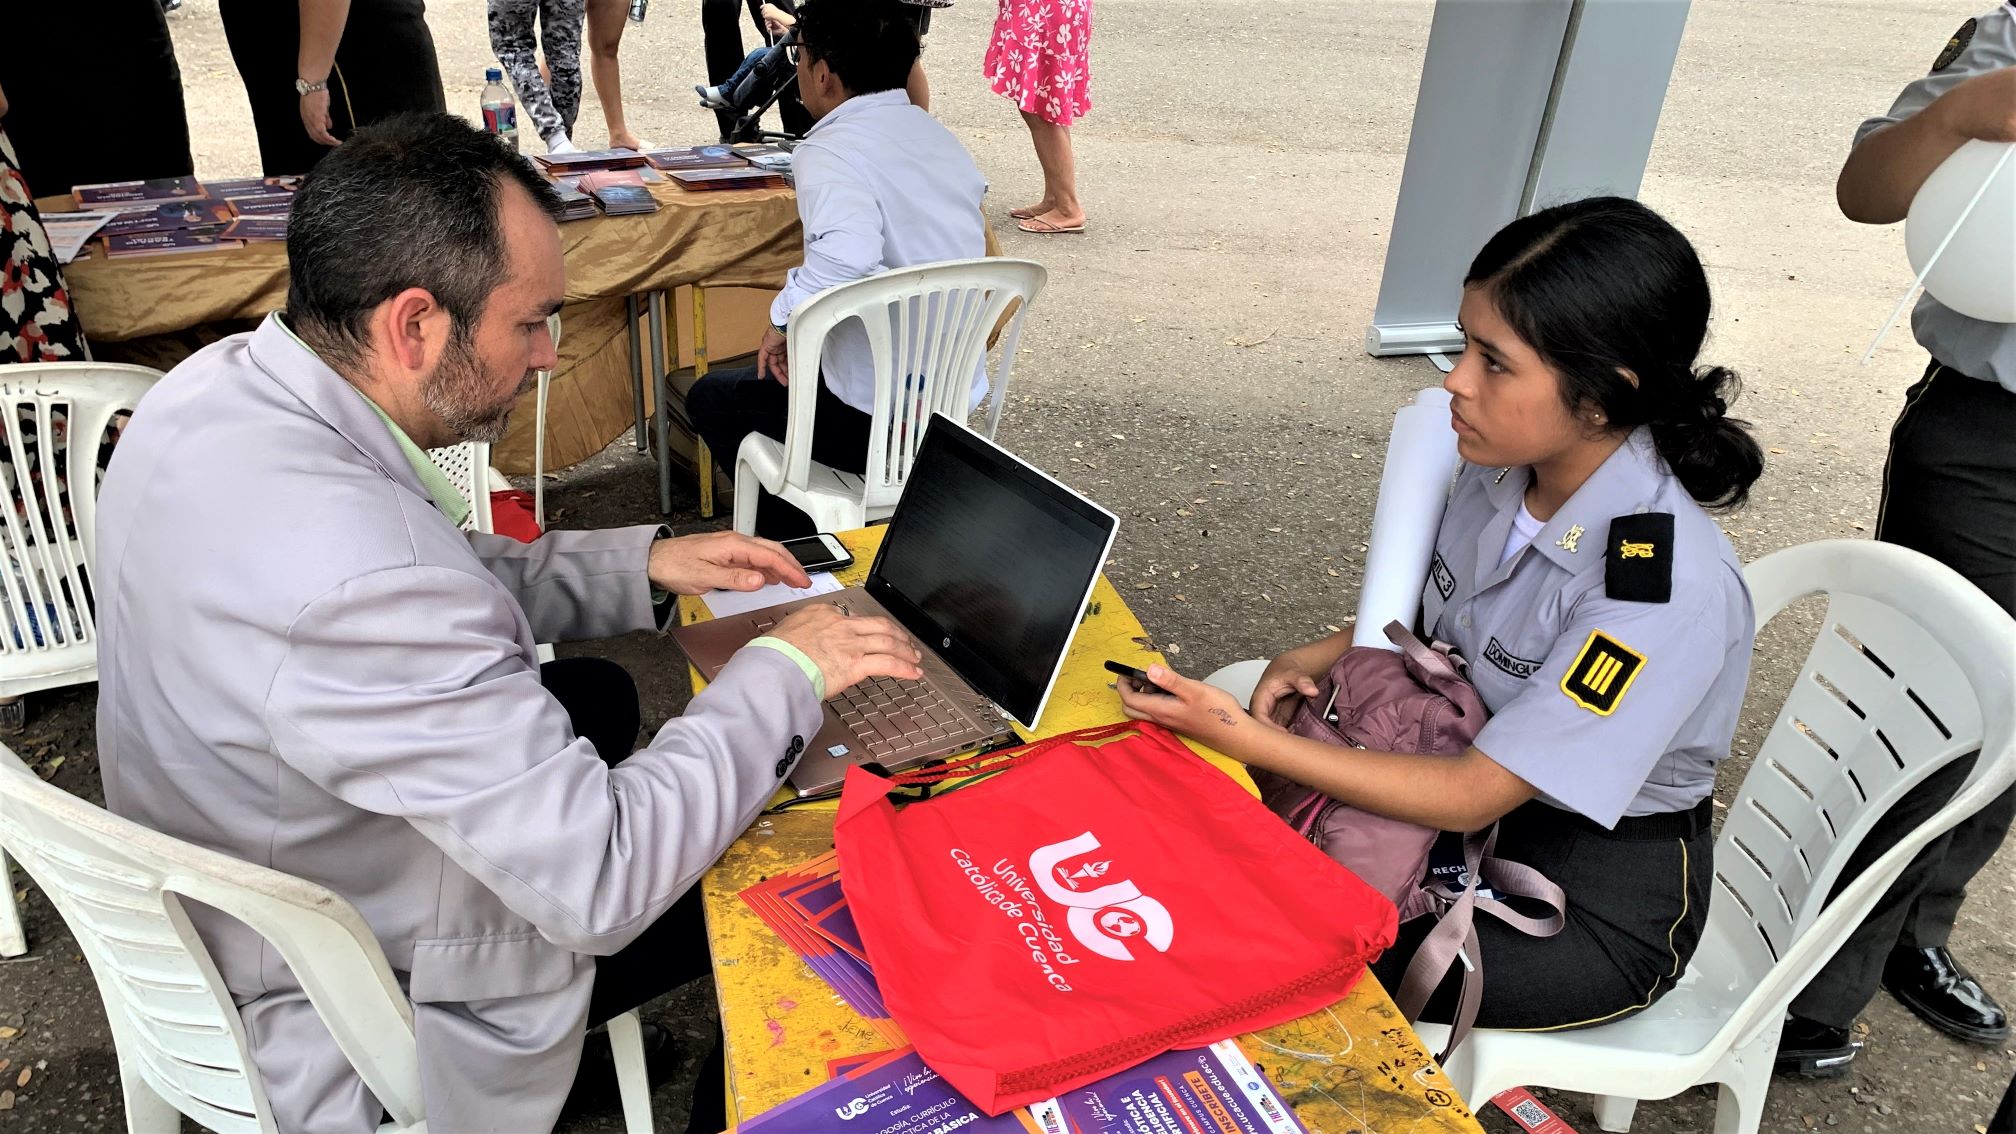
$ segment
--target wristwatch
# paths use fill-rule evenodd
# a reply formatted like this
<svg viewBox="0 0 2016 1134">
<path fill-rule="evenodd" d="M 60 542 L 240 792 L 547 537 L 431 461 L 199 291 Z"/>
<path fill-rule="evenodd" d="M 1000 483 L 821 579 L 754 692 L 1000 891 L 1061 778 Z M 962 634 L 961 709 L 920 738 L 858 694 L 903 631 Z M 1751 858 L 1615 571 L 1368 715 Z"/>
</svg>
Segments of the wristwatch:
<svg viewBox="0 0 2016 1134">
<path fill-rule="evenodd" d="M 326 78 L 322 81 L 310 82 L 304 79 L 297 78 L 294 85 L 298 95 L 304 97 L 309 94 L 327 90 L 328 82 Z"/>
<path fill-rule="evenodd" d="M 788 324 L 779 325 L 781 324 L 771 323 L 771 329 L 781 336 L 788 336 Z"/>
</svg>

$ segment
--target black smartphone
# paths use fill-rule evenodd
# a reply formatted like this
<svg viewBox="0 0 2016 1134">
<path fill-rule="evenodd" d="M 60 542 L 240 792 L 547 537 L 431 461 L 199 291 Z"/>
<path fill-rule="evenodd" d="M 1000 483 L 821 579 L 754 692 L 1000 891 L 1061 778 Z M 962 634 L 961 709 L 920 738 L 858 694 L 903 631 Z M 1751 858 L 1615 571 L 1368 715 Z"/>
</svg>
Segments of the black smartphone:
<svg viewBox="0 0 2016 1134">
<path fill-rule="evenodd" d="M 1108 659 L 1104 664 L 1105 669 L 1119 676 L 1128 678 L 1135 682 L 1140 691 L 1162 695 L 1173 695 L 1152 683 L 1144 670 Z"/>
<path fill-rule="evenodd" d="M 851 565 L 854 561 L 853 557 L 833 534 L 822 534 L 784 541 L 782 546 L 793 555 L 805 571 L 832 571 Z"/>
</svg>

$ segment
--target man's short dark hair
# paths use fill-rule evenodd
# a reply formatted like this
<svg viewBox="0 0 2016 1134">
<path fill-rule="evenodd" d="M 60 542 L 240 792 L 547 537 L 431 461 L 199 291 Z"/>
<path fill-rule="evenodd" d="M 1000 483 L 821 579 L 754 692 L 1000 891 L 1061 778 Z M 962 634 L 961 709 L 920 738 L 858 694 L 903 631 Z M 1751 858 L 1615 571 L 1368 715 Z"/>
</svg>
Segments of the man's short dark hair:
<svg viewBox="0 0 2016 1134">
<path fill-rule="evenodd" d="M 813 59 L 825 62 L 850 93 L 858 95 L 903 88 L 919 55 L 919 42 L 911 19 L 900 0 L 808 0 L 798 8 L 798 40 Z"/>
<path fill-rule="evenodd" d="M 391 296 L 414 286 L 428 291 L 449 314 L 458 334 L 473 327 L 508 268 L 499 215 L 504 185 L 516 183 L 556 221 L 561 207 L 554 189 L 503 143 L 459 118 L 442 113 L 412 113 L 362 128 L 319 162 L 296 194 L 286 232 L 291 275 L 286 314 L 294 330 L 326 357 L 354 363 L 366 347 L 370 313 Z"/>
</svg>

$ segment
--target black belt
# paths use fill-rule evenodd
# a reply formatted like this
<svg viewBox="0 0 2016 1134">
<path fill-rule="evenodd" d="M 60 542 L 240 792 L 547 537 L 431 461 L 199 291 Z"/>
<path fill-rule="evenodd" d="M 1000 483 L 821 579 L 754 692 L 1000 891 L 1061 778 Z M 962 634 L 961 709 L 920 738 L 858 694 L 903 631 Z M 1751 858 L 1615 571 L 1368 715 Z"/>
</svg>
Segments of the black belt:
<svg viewBox="0 0 2016 1134">
<path fill-rule="evenodd" d="M 1712 829 L 1713 805 L 1712 798 L 1705 798 L 1696 806 L 1687 810 L 1621 818 L 1613 828 L 1605 828 L 1583 815 L 1536 801 L 1529 802 L 1525 807 L 1543 809 L 1544 822 L 1562 826 L 1592 837 L 1623 841 L 1656 841 L 1670 839 L 1689 839 Z"/>
</svg>

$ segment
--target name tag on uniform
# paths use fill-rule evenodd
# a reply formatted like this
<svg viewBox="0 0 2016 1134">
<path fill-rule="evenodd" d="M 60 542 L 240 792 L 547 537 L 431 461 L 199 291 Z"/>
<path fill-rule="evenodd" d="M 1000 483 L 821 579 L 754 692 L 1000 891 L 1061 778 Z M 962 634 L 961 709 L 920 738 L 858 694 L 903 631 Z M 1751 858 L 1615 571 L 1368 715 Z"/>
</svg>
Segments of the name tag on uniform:
<svg viewBox="0 0 2016 1134">
<path fill-rule="evenodd" d="M 1507 650 L 1494 635 L 1489 641 L 1483 653 L 1485 660 L 1509 675 L 1523 680 L 1528 678 L 1543 666 L 1543 661 L 1518 657 Z"/>
<path fill-rule="evenodd" d="M 1454 575 L 1439 552 L 1433 556 L 1430 568 L 1430 579 L 1445 602 L 1453 595 L 1456 584 Z"/>
<path fill-rule="evenodd" d="M 1576 704 L 1600 716 L 1608 716 L 1615 710 L 1645 664 L 1646 657 L 1599 630 L 1591 632 L 1583 648 L 1562 678 L 1560 689 Z"/>
</svg>

